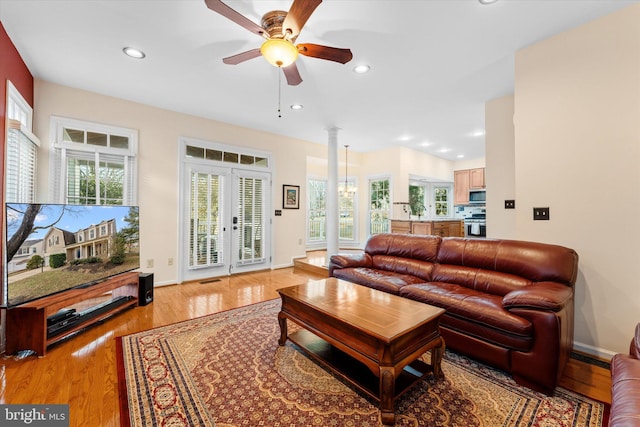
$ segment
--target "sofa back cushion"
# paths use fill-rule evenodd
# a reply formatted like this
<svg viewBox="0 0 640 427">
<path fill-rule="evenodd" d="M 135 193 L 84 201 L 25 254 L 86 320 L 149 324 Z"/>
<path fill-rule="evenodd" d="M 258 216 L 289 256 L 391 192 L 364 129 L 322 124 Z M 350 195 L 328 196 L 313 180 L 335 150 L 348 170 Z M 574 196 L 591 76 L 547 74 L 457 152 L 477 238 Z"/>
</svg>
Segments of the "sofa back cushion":
<svg viewBox="0 0 640 427">
<path fill-rule="evenodd" d="M 438 255 L 438 249 L 443 239 L 437 236 L 423 235 L 389 234 L 377 234 L 370 237 L 365 247 L 365 252 L 372 256 L 381 255 L 413 259 L 434 263 Z"/>
<path fill-rule="evenodd" d="M 436 236 L 385 234 L 379 234 L 371 237 L 366 244 L 365 250 L 372 258 L 372 268 L 415 276 L 427 282 L 431 280 L 433 265 L 437 257 L 438 249 L 442 239 Z"/>
<path fill-rule="evenodd" d="M 445 238 L 440 245 L 437 262 L 443 266 L 447 264 L 485 270 L 489 272 L 498 272 L 513 276 L 517 276 L 532 282 L 551 281 L 573 286 L 577 277 L 578 255 L 574 250 L 562 246 L 533 242 L 508 240 Z"/>
<path fill-rule="evenodd" d="M 488 270 L 480 268 L 448 264 L 436 264 L 432 274 L 432 282 L 442 282 L 460 285 L 464 287 L 491 294 L 503 296 L 512 291 L 527 286 L 531 285 L 531 281 L 523 277 L 503 272 Z"/>
</svg>

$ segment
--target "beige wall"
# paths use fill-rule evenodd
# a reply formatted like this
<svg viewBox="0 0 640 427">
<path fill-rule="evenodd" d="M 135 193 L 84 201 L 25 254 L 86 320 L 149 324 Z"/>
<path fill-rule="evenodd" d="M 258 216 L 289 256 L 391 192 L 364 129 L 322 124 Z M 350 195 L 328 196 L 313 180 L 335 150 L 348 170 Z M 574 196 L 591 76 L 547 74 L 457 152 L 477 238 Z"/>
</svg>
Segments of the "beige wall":
<svg viewBox="0 0 640 427">
<path fill-rule="evenodd" d="M 517 238 L 561 244 L 576 249 L 580 256 L 579 274 L 576 289 L 575 340 L 577 348 L 597 353 L 626 352 L 636 323 L 640 320 L 640 299 L 638 269 L 640 262 L 640 230 L 634 220 L 640 209 L 640 67 L 640 5 L 635 5 L 519 51 L 515 59 L 515 157 Z M 550 221 L 532 221 L 533 206 L 550 206 Z"/>
<path fill-rule="evenodd" d="M 288 138 L 147 106 L 127 101 L 37 80 L 35 84 L 35 113 L 34 133 L 41 136 L 42 146 L 39 152 L 37 193 L 39 201 L 47 203 L 49 190 L 49 136 L 50 116 L 53 115 L 137 129 L 139 133 L 139 171 L 138 202 L 140 210 L 141 257 L 143 268 L 149 258 L 154 260 L 154 268 L 142 270 L 154 273 L 156 284 L 176 283 L 178 277 L 178 265 L 168 266 L 168 258 L 178 259 L 178 180 L 179 160 L 178 143 L 180 137 L 188 137 L 225 144 L 250 148 L 271 153 L 274 165 L 272 202 L 271 211 L 282 208 L 282 184 L 301 185 L 301 200 L 305 200 L 306 164 L 307 156 L 326 156 L 326 146 Z M 292 259 L 305 255 L 305 210 L 302 203 L 300 210 L 282 210 L 282 216 L 273 217 L 273 238 L 272 254 L 274 267 L 291 265 Z"/>
<path fill-rule="evenodd" d="M 485 182 L 488 189 L 487 194 L 487 233 L 490 238 L 509 238 L 517 235 L 516 230 L 516 210 L 504 209 L 504 201 L 516 199 L 515 150 L 513 117 L 514 111 L 514 96 L 510 95 L 489 101 L 485 105 L 486 157 Z M 519 207 L 518 199 L 515 205 Z"/>
<path fill-rule="evenodd" d="M 469 169 L 482 168 L 486 166 L 486 161 L 485 157 L 481 157 L 483 158 L 479 158 L 467 160 L 458 160 L 453 163 L 453 171 Z"/>
</svg>

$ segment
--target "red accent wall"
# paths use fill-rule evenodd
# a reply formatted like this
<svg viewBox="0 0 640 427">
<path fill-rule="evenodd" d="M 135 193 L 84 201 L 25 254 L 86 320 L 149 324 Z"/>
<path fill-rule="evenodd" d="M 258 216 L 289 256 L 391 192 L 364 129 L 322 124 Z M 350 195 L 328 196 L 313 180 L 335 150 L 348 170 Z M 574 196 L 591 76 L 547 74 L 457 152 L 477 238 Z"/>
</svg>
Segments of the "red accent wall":
<svg viewBox="0 0 640 427">
<path fill-rule="evenodd" d="M 10 80 L 28 103 L 33 107 L 34 105 L 34 82 L 33 77 L 10 38 L 6 32 L 0 21 L 0 210 L 2 218 L 1 224 L 4 229 L 5 224 L 4 211 L 4 180 L 5 158 L 6 120 L 6 81 Z M 4 353 L 4 325 L 2 325 L 4 316 L 0 316 L 0 354 Z M 0 244 L 0 260 L 4 258 L 3 249 L 4 244 Z M 4 273 L 0 272 L 0 279 Z"/>
<path fill-rule="evenodd" d="M 2 177 L 2 183 L 4 183 L 5 148 L 6 126 L 5 128 L 6 114 L 6 81 L 10 80 L 17 89 L 29 104 L 33 107 L 34 101 L 34 84 L 33 77 L 10 38 L 6 32 L 0 21 L 0 51 L 2 59 L 0 62 L 0 166 L 0 177 Z M 4 201 L 4 184 L 0 186 L 0 200 Z"/>
</svg>

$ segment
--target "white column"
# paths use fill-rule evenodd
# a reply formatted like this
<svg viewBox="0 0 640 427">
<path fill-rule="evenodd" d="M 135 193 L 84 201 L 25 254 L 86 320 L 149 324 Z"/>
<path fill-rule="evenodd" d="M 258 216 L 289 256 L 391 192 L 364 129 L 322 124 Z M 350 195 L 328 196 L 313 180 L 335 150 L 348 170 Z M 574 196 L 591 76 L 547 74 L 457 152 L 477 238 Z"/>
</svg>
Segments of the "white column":
<svg viewBox="0 0 640 427">
<path fill-rule="evenodd" d="M 339 128 L 333 127 L 327 129 L 328 133 L 328 176 L 326 196 L 326 205 L 327 213 L 326 217 L 327 225 L 327 252 L 326 263 L 328 267 L 330 255 L 338 253 L 339 247 L 339 217 L 338 194 L 338 146 L 337 135 Z"/>
</svg>

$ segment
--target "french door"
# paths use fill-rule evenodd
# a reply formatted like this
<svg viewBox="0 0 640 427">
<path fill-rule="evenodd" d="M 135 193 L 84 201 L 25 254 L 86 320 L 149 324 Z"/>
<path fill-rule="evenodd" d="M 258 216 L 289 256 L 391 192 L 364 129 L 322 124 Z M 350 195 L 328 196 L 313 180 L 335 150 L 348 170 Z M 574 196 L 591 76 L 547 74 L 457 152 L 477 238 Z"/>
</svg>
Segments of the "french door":
<svg viewBox="0 0 640 427">
<path fill-rule="evenodd" d="M 185 166 L 183 180 L 183 216 L 181 237 L 183 250 L 181 274 L 183 280 L 193 280 L 264 268 L 270 266 L 270 221 L 268 215 L 268 202 L 270 198 L 270 173 L 194 164 Z"/>
</svg>

